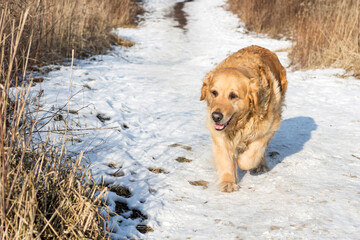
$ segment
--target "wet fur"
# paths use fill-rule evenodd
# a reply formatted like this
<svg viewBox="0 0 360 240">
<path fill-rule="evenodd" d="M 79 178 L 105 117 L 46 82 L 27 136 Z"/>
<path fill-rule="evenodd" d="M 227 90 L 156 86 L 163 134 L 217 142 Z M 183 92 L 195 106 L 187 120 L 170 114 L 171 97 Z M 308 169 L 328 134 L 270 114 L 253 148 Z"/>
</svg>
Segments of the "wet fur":
<svg viewBox="0 0 360 240">
<path fill-rule="evenodd" d="M 206 75 L 201 91 L 201 96 L 200 100 L 206 100 L 207 104 L 208 119 L 207 127 L 211 134 L 213 142 L 213 153 L 219 177 L 221 190 L 227 192 L 237 190 L 236 177 L 237 165 L 244 170 L 251 170 L 255 172 L 259 172 L 267 170 L 267 165 L 265 157 L 265 152 L 269 142 L 280 125 L 282 109 L 283 104 L 287 87 L 287 82 L 285 70 L 277 58 L 276 54 L 264 48 L 257 46 L 252 46 L 242 49 L 228 57 L 223 61 L 213 70 Z M 222 131 L 215 131 L 214 124 L 211 115 L 213 111 L 218 111 L 224 114 L 224 121 L 230 119 L 226 128 Z M 236 92 L 234 93 L 240 97 L 233 99 L 228 98 L 229 91 Z M 219 95 L 214 97 L 214 91 Z"/>
</svg>

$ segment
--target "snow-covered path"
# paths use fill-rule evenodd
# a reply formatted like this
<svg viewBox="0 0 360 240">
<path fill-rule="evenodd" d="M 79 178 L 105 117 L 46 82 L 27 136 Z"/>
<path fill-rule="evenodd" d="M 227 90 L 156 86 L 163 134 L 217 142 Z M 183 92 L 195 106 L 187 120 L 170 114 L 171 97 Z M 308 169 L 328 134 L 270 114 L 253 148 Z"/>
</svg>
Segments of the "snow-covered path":
<svg viewBox="0 0 360 240">
<path fill-rule="evenodd" d="M 98 57 L 94 60 L 79 61 L 73 70 L 72 77 L 71 120 L 71 125 L 76 128 L 116 128 L 110 129 L 71 132 L 69 151 L 85 150 L 87 158 L 91 161 L 94 176 L 110 186 L 120 185 L 128 187 L 132 193 L 131 197 L 109 193 L 107 201 L 111 209 L 121 215 L 112 217 L 113 239 L 139 238 L 146 239 L 360 239 L 360 80 L 337 78 L 342 70 L 288 71 L 289 84 L 281 128 L 272 140 L 266 155 L 271 169 L 268 173 L 255 176 L 241 171 L 240 191 L 228 194 L 217 191 L 216 173 L 212 163 L 211 140 L 208 132 L 205 128 L 205 103 L 199 101 L 203 75 L 229 54 L 243 47 L 255 44 L 274 50 L 287 49 L 292 42 L 275 40 L 253 34 L 247 34 L 235 16 L 225 10 L 225 0 L 196 0 L 185 4 L 184 11 L 188 14 L 186 30 L 178 29 L 171 13 L 176 0 L 148 0 L 145 5 L 147 11 L 144 22 L 136 29 L 117 29 L 117 33 L 136 42 L 135 46 L 129 49 L 119 48 L 107 55 Z M 51 72 L 46 81 L 34 88 L 34 95 L 43 87 L 42 108 L 47 109 L 53 106 L 55 110 L 64 105 L 68 96 L 70 67 L 63 67 L 58 71 Z M 155 231 L 142 234 L 135 228 L 140 224 L 149 226 Z M 284 66 L 288 65 L 287 52 L 281 50 L 278 55 Z M 54 123 L 62 128 L 62 121 Z"/>
</svg>

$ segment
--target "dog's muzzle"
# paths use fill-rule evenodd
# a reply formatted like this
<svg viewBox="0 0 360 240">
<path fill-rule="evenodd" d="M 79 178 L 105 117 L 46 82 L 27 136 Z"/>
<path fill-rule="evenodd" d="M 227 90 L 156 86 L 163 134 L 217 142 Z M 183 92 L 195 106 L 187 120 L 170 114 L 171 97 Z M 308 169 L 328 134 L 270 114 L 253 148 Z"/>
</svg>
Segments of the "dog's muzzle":
<svg viewBox="0 0 360 240">
<path fill-rule="evenodd" d="M 222 113 L 218 112 L 213 112 L 211 115 L 214 122 L 214 126 L 215 130 L 220 131 L 224 130 L 229 123 L 231 121 L 232 117 L 225 123 L 224 124 L 220 124 L 220 123 L 223 118 L 224 117 Z"/>
</svg>

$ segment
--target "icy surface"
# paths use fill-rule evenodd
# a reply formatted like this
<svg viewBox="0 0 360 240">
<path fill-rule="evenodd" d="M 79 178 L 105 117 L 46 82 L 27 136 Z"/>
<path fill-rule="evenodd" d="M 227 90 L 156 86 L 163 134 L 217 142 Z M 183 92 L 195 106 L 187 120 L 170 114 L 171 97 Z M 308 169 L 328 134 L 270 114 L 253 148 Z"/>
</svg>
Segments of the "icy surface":
<svg viewBox="0 0 360 240">
<path fill-rule="evenodd" d="M 72 72 L 72 82 L 70 106 L 70 124 L 72 128 L 89 130 L 68 132 L 69 152 L 85 151 L 96 179 L 112 186 L 119 185 L 128 187 L 132 193 L 131 197 L 120 196 L 114 193 L 108 195 L 107 201 L 114 212 L 118 203 L 125 203 L 130 210 L 112 218 L 113 239 L 139 238 L 146 239 L 360 239 L 360 80 L 338 77 L 344 70 L 330 69 L 307 71 L 288 71 L 289 83 L 282 125 L 271 142 L 267 152 L 267 158 L 271 171 L 257 176 L 241 171 L 240 190 L 231 194 L 218 191 L 211 151 L 211 139 L 205 127 L 205 103 L 199 101 L 203 76 L 229 54 L 249 45 L 256 44 L 274 51 L 290 48 L 292 42 L 246 33 L 236 16 L 226 11 L 225 0 L 197 0 L 185 4 L 184 11 L 188 14 L 186 29 L 175 28 L 177 24 L 171 17 L 171 12 L 176 0 L 148 0 L 145 5 L 146 10 L 145 19 L 137 29 L 115 29 L 119 35 L 137 42 L 133 48 L 118 48 L 106 55 L 77 62 Z M 51 72 L 46 81 L 33 88 L 33 97 L 43 88 L 41 108 L 56 111 L 67 103 L 71 72 L 70 67 L 63 66 L 60 70 Z M 278 56 L 285 67 L 289 65 L 286 51 L 278 51 Z M 140 224 L 149 226 L 155 231 L 142 234 L 135 227 Z M 147 219 L 129 217 L 134 209 L 140 211 Z M 64 129 L 64 120 L 54 121 L 58 129 Z M 62 135 L 53 133 L 53 137 L 61 139 Z M 45 112 L 41 117 L 51 116 Z M 60 112 L 65 120 L 66 113 Z"/>
</svg>

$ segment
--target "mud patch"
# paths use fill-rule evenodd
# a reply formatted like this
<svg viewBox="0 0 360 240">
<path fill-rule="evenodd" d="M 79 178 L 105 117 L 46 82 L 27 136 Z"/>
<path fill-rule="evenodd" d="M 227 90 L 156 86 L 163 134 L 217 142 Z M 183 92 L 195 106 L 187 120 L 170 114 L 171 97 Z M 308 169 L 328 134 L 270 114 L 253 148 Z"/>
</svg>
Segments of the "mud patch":
<svg viewBox="0 0 360 240">
<path fill-rule="evenodd" d="M 272 231 L 282 229 L 280 227 L 276 226 L 270 226 L 270 230 Z"/>
<path fill-rule="evenodd" d="M 135 219 L 139 219 L 142 221 L 146 220 L 148 219 L 147 215 L 143 214 L 140 210 L 136 209 L 130 209 L 127 203 L 125 202 L 120 201 L 116 201 L 115 204 L 115 212 L 119 215 L 123 216 L 125 218 Z M 131 213 L 131 214 L 128 213 L 132 212 Z"/>
<path fill-rule="evenodd" d="M 208 182 L 203 180 L 199 180 L 197 181 L 189 181 L 190 184 L 196 186 L 201 186 L 204 188 L 202 189 L 207 189 L 208 187 Z"/>
<path fill-rule="evenodd" d="M 174 26 L 181 29 L 182 29 L 185 31 L 186 31 L 187 19 L 188 15 L 185 13 L 183 9 L 186 3 L 191 2 L 193 2 L 193 0 L 184 0 L 186 1 L 179 2 L 175 4 L 170 16 L 174 18 L 174 19 L 177 23 L 178 24 Z"/>
<path fill-rule="evenodd" d="M 40 77 L 36 77 L 38 78 L 34 78 L 33 81 L 33 82 L 38 83 L 42 83 L 44 80 L 44 78 Z"/>
<path fill-rule="evenodd" d="M 59 114 L 56 114 L 55 119 L 54 117 L 54 121 L 63 121 L 64 119 L 63 115 Z"/>
<path fill-rule="evenodd" d="M 108 166 L 110 168 L 116 168 L 116 164 L 114 163 L 109 163 Z"/>
<path fill-rule="evenodd" d="M 176 143 L 175 144 L 171 144 L 167 146 L 170 147 L 180 147 L 188 151 L 191 151 L 193 149 L 191 147 L 184 145 Z"/>
<path fill-rule="evenodd" d="M 137 225 L 136 228 L 139 232 L 144 234 L 148 232 L 154 232 L 154 231 L 150 226 L 144 225 Z"/>
<path fill-rule="evenodd" d="M 130 216 L 131 219 L 136 219 L 140 218 L 142 220 L 146 220 L 149 218 L 139 210 L 138 209 L 134 209 L 133 208 L 132 213 Z"/>
<path fill-rule="evenodd" d="M 118 169 L 118 170 L 111 174 L 109 174 L 110 176 L 115 177 L 122 177 L 126 174 L 120 169 Z"/>
<path fill-rule="evenodd" d="M 184 157 L 179 157 L 175 160 L 178 162 L 183 163 L 188 163 L 193 161 Z"/>
<path fill-rule="evenodd" d="M 167 174 L 170 173 L 161 168 L 153 168 L 149 167 L 148 170 L 156 174 L 165 173 L 163 174 Z"/>
<path fill-rule="evenodd" d="M 122 196 L 126 198 L 130 198 L 132 195 L 132 193 L 129 188 L 126 187 L 121 185 L 113 185 L 109 187 L 109 190 L 115 193 L 120 196 Z"/>
<path fill-rule="evenodd" d="M 120 215 L 124 214 L 125 213 L 130 211 L 130 208 L 129 208 L 127 203 L 125 202 L 120 201 L 116 201 L 115 204 L 115 212 Z"/>
<path fill-rule="evenodd" d="M 78 115 L 78 110 L 71 110 L 71 108 L 68 112 L 71 114 Z"/>
<path fill-rule="evenodd" d="M 100 121 L 104 123 L 106 121 L 108 121 L 112 118 L 108 117 L 107 117 L 103 114 L 98 113 L 96 116 Z"/>
<path fill-rule="evenodd" d="M 92 90 L 92 89 L 88 84 L 84 84 L 83 87 L 89 89 L 87 90 Z"/>
</svg>

